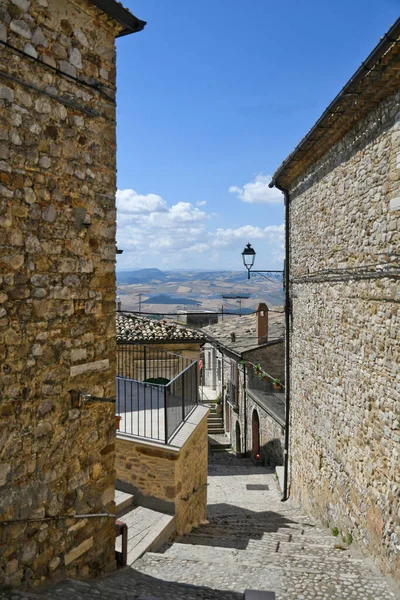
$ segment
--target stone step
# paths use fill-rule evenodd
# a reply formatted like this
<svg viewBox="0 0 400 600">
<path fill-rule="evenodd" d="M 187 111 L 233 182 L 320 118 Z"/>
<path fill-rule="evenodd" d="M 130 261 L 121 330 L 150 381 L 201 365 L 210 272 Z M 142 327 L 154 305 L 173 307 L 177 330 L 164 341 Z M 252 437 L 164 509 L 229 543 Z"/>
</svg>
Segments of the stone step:
<svg viewBox="0 0 400 600">
<path fill-rule="evenodd" d="M 316 568 L 323 572 L 337 569 L 350 571 L 363 569 L 363 560 L 353 558 L 348 552 L 344 553 L 340 551 L 333 552 L 329 557 L 321 557 L 317 562 L 314 555 L 301 554 L 285 555 L 272 551 L 268 553 L 250 552 L 248 547 L 246 550 L 232 547 L 211 545 L 205 546 L 185 544 L 176 542 L 166 550 L 161 556 L 203 562 L 221 562 L 238 562 L 241 564 L 252 564 L 260 558 L 264 559 L 266 564 L 272 564 L 286 566 L 296 566 L 306 570 Z M 366 576 L 370 572 L 364 568 Z"/>
<path fill-rule="evenodd" d="M 333 553 L 336 552 L 342 553 L 347 550 L 343 550 L 335 549 L 333 544 L 331 545 L 325 545 L 316 543 L 300 542 L 285 542 L 276 542 L 276 552 L 287 555 L 288 554 L 306 554 L 312 556 L 319 557 L 323 556 L 328 557 Z M 258 540 L 251 539 L 247 547 L 250 550 L 255 550 L 260 553 L 265 551 L 270 552 L 271 548 L 275 545 L 274 541 L 267 538 L 266 539 Z"/>
<path fill-rule="evenodd" d="M 134 497 L 133 495 L 116 489 L 115 493 L 116 515 L 117 513 L 118 518 L 122 512 L 129 507 L 134 505 Z"/>
<path fill-rule="evenodd" d="M 312 544 L 329 548 L 334 547 L 337 542 L 333 536 L 320 536 L 316 535 L 310 536 L 306 534 L 297 534 L 295 530 L 282 532 L 276 531 L 272 524 L 270 532 L 266 528 L 262 528 L 256 532 L 255 530 L 248 531 L 246 536 L 246 530 L 239 531 L 238 529 L 228 531 L 227 529 L 222 527 L 217 529 L 214 528 L 208 529 L 204 525 L 200 529 L 195 529 L 186 537 L 193 539 L 200 538 L 211 539 L 215 538 L 217 540 L 223 535 L 228 536 L 232 533 L 231 537 L 240 537 L 244 539 L 253 539 L 262 542 L 266 541 L 283 542 L 303 543 Z"/>
<path fill-rule="evenodd" d="M 306 565 L 302 557 L 296 557 L 290 562 L 284 557 L 276 555 L 275 562 L 269 562 L 261 561 L 254 556 L 254 560 L 247 563 L 228 559 L 229 553 L 222 551 L 218 557 L 207 556 L 209 548 L 205 547 L 203 560 L 191 559 L 187 554 L 176 556 L 167 556 L 155 553 L 147 553 L 135 564 L 135 568 L 142 573 L 157 573 L 158 577 L 164 580 L 177 580 L 181 577 L 186 579 L 187 573 L 196 572 L 198 577 L 206 586 L 214 574 L 216 569 L 222 568 L 227 579 L 231 577 L 236 579 L 238 575 L 238 567 L 246 585 L 246 571 L 250 582 L 255 576 L 255 565 L 263 569 L 263 583 L 266 588 L 270 582 L 285 582 L 286 587 L 294 582 L 301 583 L 309 589 L 312 585 L 316 583 L 315 592 L 320 589 L 321 581 L 327 588 L 333 584 L 336 590 L 339 583 L 346 588 L 345 592 L 334 598 L 346 599 L 351 598 L 355 583 L 362 581 L 368 584 L 367 590 L 371 593 L 364 597 L 369 600 L 396 598 L 394 595 L 374 596 L 374 582 L 380 590 L 387 587 L 382 577 L 365 568 L 361 570 L 359 564 L 348 563 L 331 565 L 328 560 L 319 565 L 319 561 L 311 560 Z M 308 595 L 307 598 L 324 596 Z M 289 596 L 294 599 L 299 596 Z M 329 594 L 324 598 L 331 598 Z M 286 595 L 281 597 L 286 600 Z M 272 577 L 269 581 L 269 573 Z"/>
<path fill-rule="evenodd" d="M 130 566 L 141 556 L 148 551 L 157 549 L 170 540 L 175 532 L 175 517 L 140 506 L 130 510 L 126 511 L 120 516 L 120 520 L 128 525 L 128 551 L 127 564 Z M 121 552 L 121 545 L 122 539 L 120 535 L 116 540 L 116 550 Z"/>
<path fill-rule="evenodd" d="M 217 453 L 222 453 L 226 452 L 227 453 L 231 451 L 231 445 L 219 445 L 217 446 L 212 446 L 212 452 L 214 453 L 219 452 Z"/>
<path fill-rule="evenodd" d="M 318 529 L 311 524 L 309 516 L 297 515 L 292 513 L 288 514 L 283 513 L 279 514 L 272 512 L 258 514 L 249 518 L 234 514 L 227 516 L 216 516 L 209 520 L 209 522 L 201 526 L 207 528 L 220 526 L 236 528 L 249 527 L 253 527 L 259 529 L 272 524 L 278 528 L 283 526 L 290 528 L 299 528 L 308 531 L 323 531 L 326 535 L 326 530 Z"/>
<path fill-rule="evenodd" d="M 283 529 L 282 533 L 291 533 L 292 531 L 297 535 L 303 535 L 307 536 L 310 530 L 304 528 L 303 523 L 295 523 L 287 524 L 284 528 L 280 527 L 283 519 L 269 517 L 262 521 L 261 515 L 258 521 L 244 520 L 233 522 L 225 519 L 217 520 L 215 519 L 192 530 L 191 535 L 199 533 L 207 535 L 216 536 L 223 534 L 244 535 L 253 536 L 260 539 L 264 533 L 273 532 L 278 532 L 279 529 Z M 317 531 L 316 537 L 323 534 Z M 322 532 L 326 535 L 326 529 Z"/>
<path fill-rule="evenodd" d="M 222 434 L 224 433 L 224 429 L 220 427 L 208 427 L 208 434 L 212 435 L 213 434 Z M 232 444 L 228 444 L 229 448 L 231 445 Z"/>
</svg>

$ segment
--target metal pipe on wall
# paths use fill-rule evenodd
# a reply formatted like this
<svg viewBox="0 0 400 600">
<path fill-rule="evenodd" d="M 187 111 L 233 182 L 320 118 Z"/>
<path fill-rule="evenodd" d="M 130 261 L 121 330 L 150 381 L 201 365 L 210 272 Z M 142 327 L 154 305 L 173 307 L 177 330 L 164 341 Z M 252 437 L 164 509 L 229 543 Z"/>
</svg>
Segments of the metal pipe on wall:
<svg viewBox="0 0 400 600">
<path fill-rule="evenodd" d="M 291 306 L 289 285 L 290 281 L 289 273 L 290 269 L 290 256 L 289 227 L 290 223 L 289 214 L 290 200 L 288 191 L 280 186 L 273 180 L 268 187 L 275 187 L 281 191 L 284 195 L 285 217 L 285 261 L 284 276 L 285 298 L 285 428 L 284 451 L 284 475 L 283 492 L 281 500 L 284 501 L 288 500 L 289 496 L 288 482 L 289 478 L 289 456 L 290 434 L 290 334 L 289 330 L 290 324 Z"/>
</svg>

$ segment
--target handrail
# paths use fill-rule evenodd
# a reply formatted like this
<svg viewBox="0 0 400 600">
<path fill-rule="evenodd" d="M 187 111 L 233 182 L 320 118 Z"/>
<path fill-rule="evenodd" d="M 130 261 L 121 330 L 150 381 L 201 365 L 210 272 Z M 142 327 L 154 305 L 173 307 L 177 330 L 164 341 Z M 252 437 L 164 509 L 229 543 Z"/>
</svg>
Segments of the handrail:
<svg viewBox="0 0 400 600">
<path fill-rule="evenodd" d="M 168 382 L 168 384 L 165 384 L 165 387 L 167 387 L 174 383 L 174 382 L 190 368 L 196 363 L 198 362 L 197 360 L 193 360 L 191 364 L 190 364 L 178 374 L 178 375 Z M 161 383 L 160 385 L 162 385 Z"/>
</svg>

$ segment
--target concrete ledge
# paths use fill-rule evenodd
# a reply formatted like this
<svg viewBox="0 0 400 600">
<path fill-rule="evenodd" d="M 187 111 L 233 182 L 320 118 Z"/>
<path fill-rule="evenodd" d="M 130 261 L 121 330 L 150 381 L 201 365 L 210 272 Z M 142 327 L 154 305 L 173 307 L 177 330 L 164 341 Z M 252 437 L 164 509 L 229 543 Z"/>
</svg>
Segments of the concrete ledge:
<svg viewBox="0 0 400 600">
<path fill-rule="evenodd" d="M 128 526 L 128 544 L 127 565 L 130 566 L 147 551 L 155 551 L 172 538 L 175 532 L 175 517 L 142 507 L 137 507 L 122 516 L 120 520 Z M 116 548 L 119 549 L 120 542 L 118 537 L 116 543 Z"/>
</svg>

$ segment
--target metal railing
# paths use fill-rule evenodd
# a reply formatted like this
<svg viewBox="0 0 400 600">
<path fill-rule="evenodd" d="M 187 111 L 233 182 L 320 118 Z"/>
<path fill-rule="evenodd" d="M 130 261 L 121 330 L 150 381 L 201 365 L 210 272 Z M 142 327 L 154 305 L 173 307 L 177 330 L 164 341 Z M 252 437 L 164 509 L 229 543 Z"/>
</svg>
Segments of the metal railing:
<svg viewBox="0 0 400 600">
<path fill-rule="evenodd" d="M 119 431 L 124 434 L 147 438 L 165 443 L 169 443 L 178 430 L 188 417 L 198 403 L 197 361 L 176 354 L 139 345 L 119 344 L 118 349 L 116 388 L 116 414 L 120 417 Z"/>
</svg>

